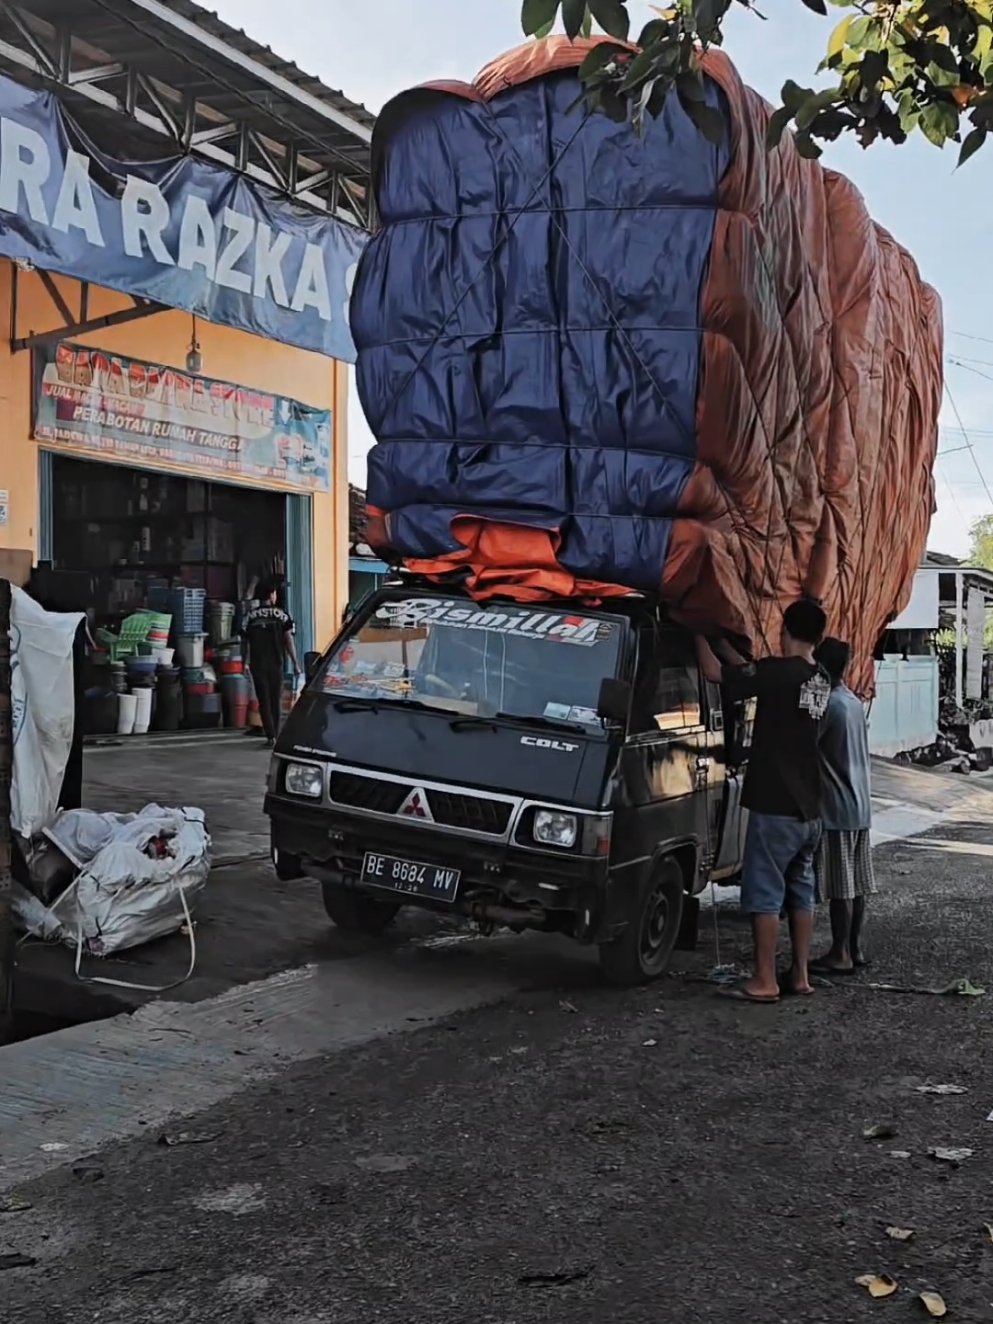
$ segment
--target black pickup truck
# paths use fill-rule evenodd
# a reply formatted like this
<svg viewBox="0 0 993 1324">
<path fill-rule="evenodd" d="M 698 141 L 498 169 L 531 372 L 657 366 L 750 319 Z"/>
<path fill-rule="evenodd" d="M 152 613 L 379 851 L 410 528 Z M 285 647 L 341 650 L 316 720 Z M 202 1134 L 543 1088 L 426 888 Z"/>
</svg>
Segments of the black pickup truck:
<svg viewBox="0 0 993 1324">
<path fill-rule="evenodd" d="M 597 943 L 605 975 L 623 985 L 648 981 L 662 973 L 681 933 L 694 929 L 699 893 L 713 880 L 733 878 L 739 870 L 745 831 L 739 791 L 751 724 L 751 706 L 727 707 L 718 688 L 701 678 L 692 636 L 668 622 L 661 607 L 633 594 L 597 607 L 555 600 L 532 606 L 503 600 L 479 603 L 453 589 L 402 576 L 365 600 L 324 655 L 308 657 L 308 683 L 279 737 L 271 764 L 265 806 L 271 822 L 272 859 L 280 879 L 310 876 L 321 884 L 327 913 L 342 928 L 372 932 L 382 930 L 404 905 L 457 913 L 483 926 L 563 932 L 582 943 Z"/>
</svg>

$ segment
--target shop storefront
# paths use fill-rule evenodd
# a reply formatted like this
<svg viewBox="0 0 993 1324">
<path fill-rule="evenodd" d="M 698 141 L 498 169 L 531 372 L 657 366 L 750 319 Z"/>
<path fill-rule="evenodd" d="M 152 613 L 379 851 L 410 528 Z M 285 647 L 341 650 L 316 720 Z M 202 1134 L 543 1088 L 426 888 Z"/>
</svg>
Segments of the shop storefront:
<svg viewBox="0 0 993 1324">
<path fill-rule="evenodd" d="M 71 58 L 88 66 L 65 77 L 64 63 L 41 75 L 53 88 L 26 87 L 3 72 L 14 48 L 0 55 L 0 211 L 15 218 L 0 226 L 0 314 L 11 333 L 0 349 L 0 389 L 4 403 L 0 491 L 0 559 L 73 572 L 98 643 L 133 629 L 135 615 L 163 615 L 181 592 L 204 603 L 204 621 L 233 620 L 261 582 L 274 580 L 296 625 L 298 653 L 323 645 L 335 631 L 349 600 L 346 365 L 353 355 L 346 314 L 349 290 L 364 239 L 363 216 L 345 217 L 341 200 L 360 196 L 372 118 L 329 91 L 327 106 L 218 38 L 215 26 L 201 31 L 192 19 L 154 18 L 220 69 L 238 70 L 240 100 L 227 96 L 224 123 L 197 95 L 184 128 L 189 140 L 177 156 L 153 136 L 173 123 L 140 107 L 150 82 L 130 79 L 139 97 L 109 95 L 128 76 L 111 44 L 134 37 L 102 27 L 106 64 L 85 32 L 71 38 Z M 258 107 L 276 84 L 285 103 L 269 122 Z M 99 21 L 98 10 L 82 0 L 73 25 Z M 45 29 L 41 18 L 23 59 L 34 60 Z M 185 64 L 166 67 L 179 99 Z M 165 651 L 176 648 L 183 624 L 176 619 Z M 105 149 L 123 139 L 129 151 L 117 157 Z M 149 34 L 149 54 L 163 48 L 158 32 Z M 233 154 L 220 149 L 232 135 L 242 146 Z"/>
</svg>

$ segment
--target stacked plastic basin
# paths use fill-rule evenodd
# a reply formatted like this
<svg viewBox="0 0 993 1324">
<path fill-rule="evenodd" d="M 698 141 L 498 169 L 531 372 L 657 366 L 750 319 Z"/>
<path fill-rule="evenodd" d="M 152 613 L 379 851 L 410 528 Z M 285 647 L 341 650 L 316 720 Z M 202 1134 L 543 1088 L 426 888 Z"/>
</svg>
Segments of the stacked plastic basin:
<svg viewBox="0 0 993 1324">
<path fill-rule="evenodd" d="M 224 708 L 225 726 L 236 729 L 244 729 L 248 722 L 249 704 L 252 696 L 249 678 L 245 673 L 240 643 L 229 642 L 214 650 L 215 664 L 219 674 Z"/>
<path fill-rule="evenodd" d="M 205 644 L 204 620 L 206 595 L 205 589 L 185 586 L 170 589 L 169 602 L 172 611 L 176 643 L 175 659 L 181 667 L 184 703 L 185 725 L 196 727 L 216 725 L 219 721 L 219 701 L 215 715 L 214 687 L 206 678 L 203 671 Z"/>
</svg>

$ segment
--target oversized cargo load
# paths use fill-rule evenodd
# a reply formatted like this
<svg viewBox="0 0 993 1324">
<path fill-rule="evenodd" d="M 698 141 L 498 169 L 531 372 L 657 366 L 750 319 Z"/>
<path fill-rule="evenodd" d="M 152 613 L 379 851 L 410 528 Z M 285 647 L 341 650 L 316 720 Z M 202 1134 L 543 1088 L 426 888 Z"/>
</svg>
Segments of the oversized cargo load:
<svg viewBox="0 0 993 1324">
<path fill-rule="evenodd" d="M 514 50 L 484 70 L 474 84 L 436 84 L 401 94 L 383 109 L 373 142 L 373 178 L 381 226 L 364 253 L 351 302 L 359 395 L 377 442 L 369 456 L 370 541 L 430 575 L 463 569 L 473 595 L 600 597 L 631 590 L 659 592 L 685 624 L 743 635 L 758 654 L 777 649 L 781 607 L 805 592 L 824 600 L 832 631 L 853 642 L 858 688 L 871 691 L 871 655 L 880 633 L 907 602 L 933 510 L 933 471 L 942 380 L 941 304 L 908 255 L 871 217 L 851 181 L 797 155 L 789 135 L 771 152 L 764 147 L 770 109 L 718 51 L 705 56 L 708 94 L 728 129 L 719 147 L 705 141 L 673 97 L 643 135 L 579 105 L 577 71 L 591 43 L 552 38 Z"/>
</svg>

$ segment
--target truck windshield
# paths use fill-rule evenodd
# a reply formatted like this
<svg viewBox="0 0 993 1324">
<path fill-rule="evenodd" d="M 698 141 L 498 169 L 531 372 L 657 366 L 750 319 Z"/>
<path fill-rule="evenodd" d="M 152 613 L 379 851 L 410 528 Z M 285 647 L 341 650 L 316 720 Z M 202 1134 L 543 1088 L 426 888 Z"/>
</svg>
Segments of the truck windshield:
<svg viewBox="0 0 993 1324">
<path fill-rule="evenodd" d="M 418 703 L 457 715 L 490 717 L 500 714 L 600 727 L 596 711 L 601 679 L 616 675 L 623 625 L 621 620 L 503 604 L 472 604 L 459 599 L 409 597 L 387 600 L 336 646 L 324 668 L 319 682 L 330 696 Z"/>
</svg>

